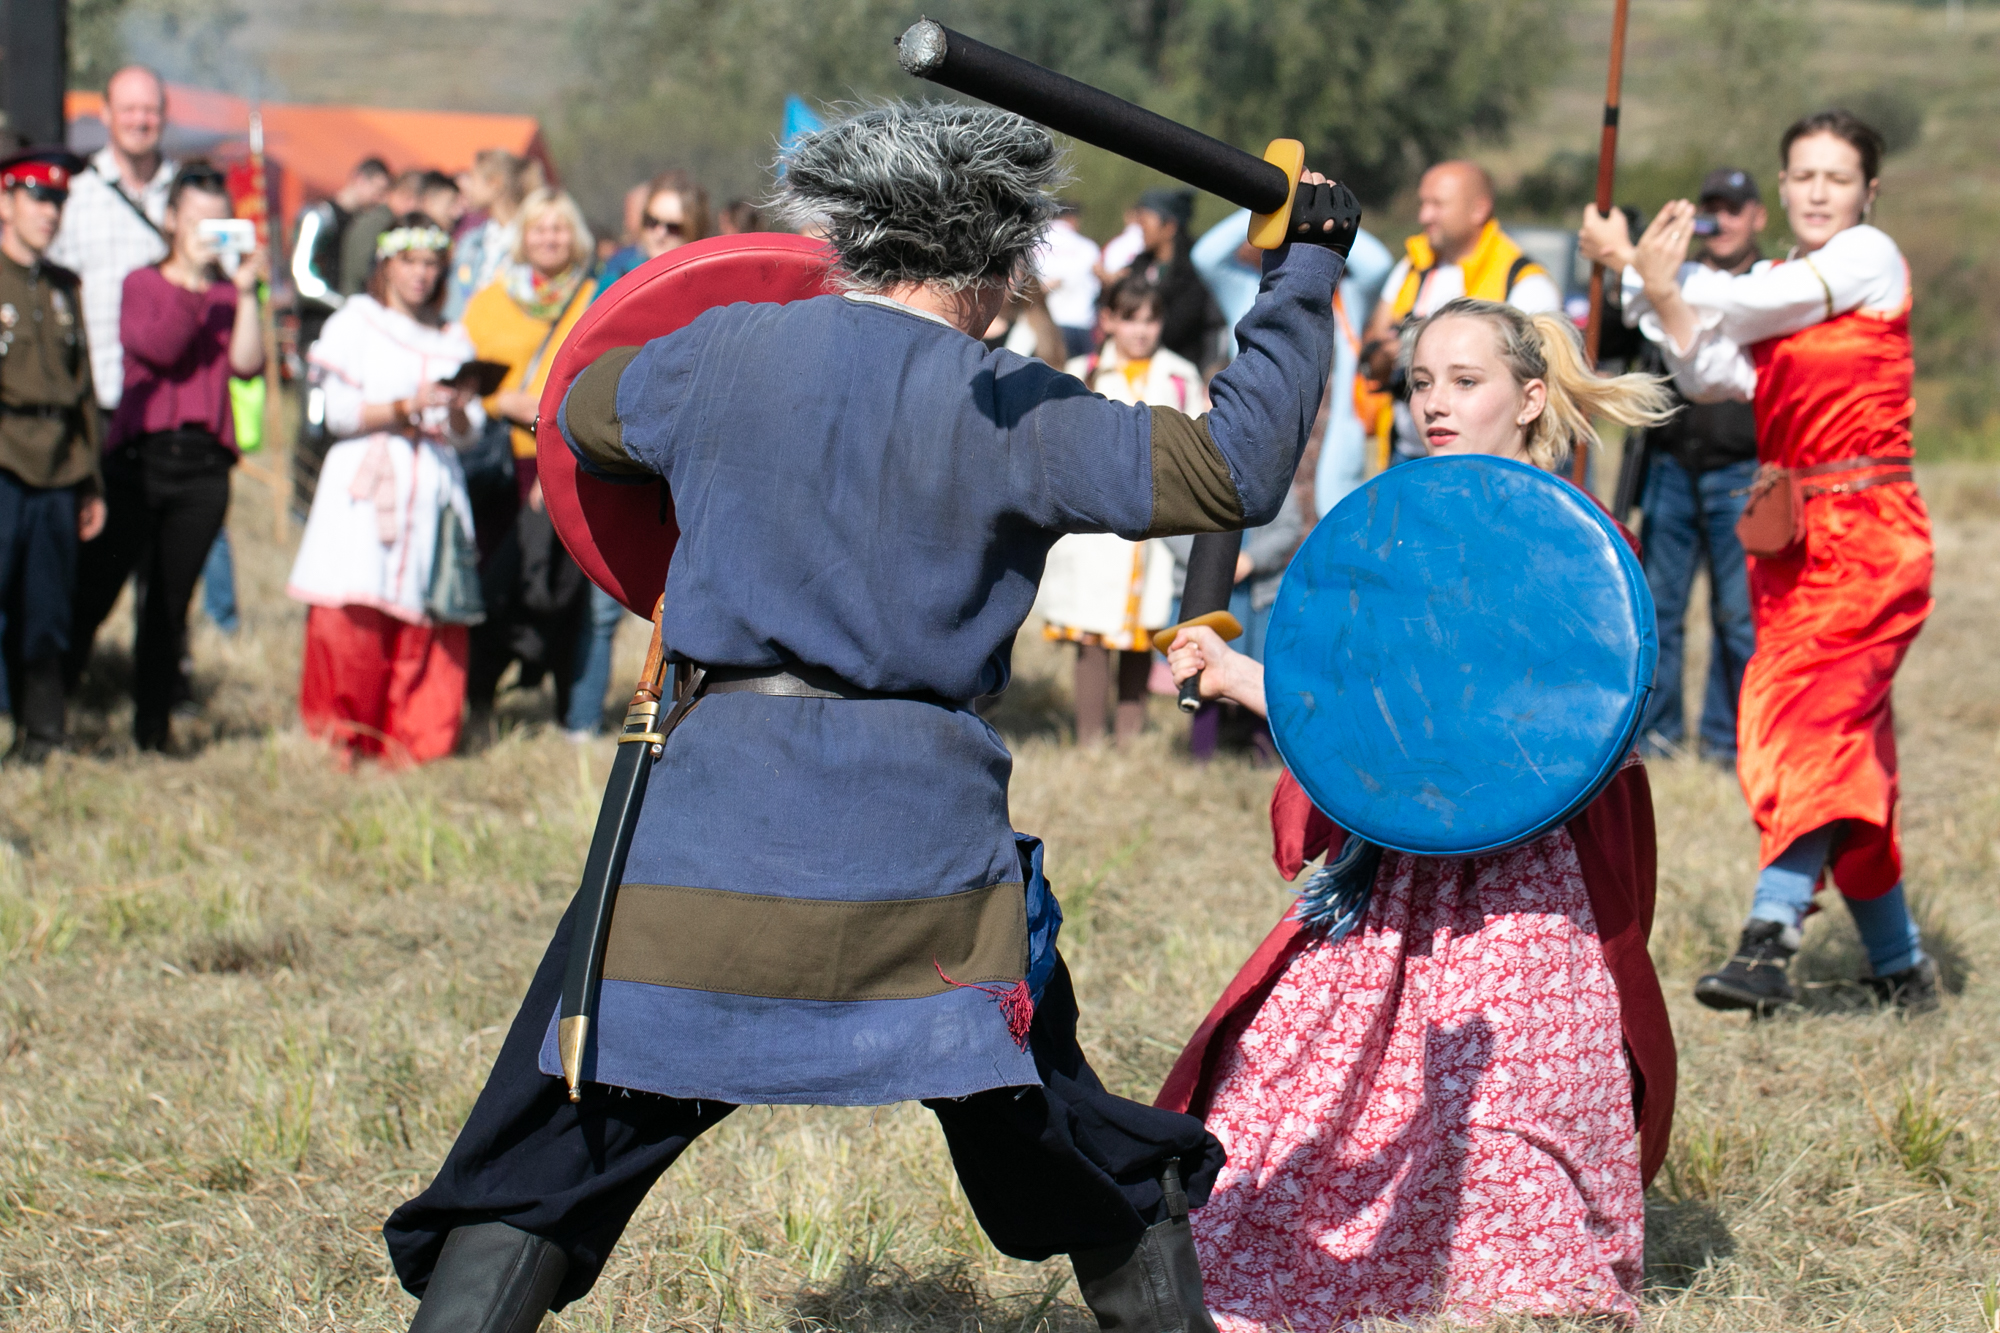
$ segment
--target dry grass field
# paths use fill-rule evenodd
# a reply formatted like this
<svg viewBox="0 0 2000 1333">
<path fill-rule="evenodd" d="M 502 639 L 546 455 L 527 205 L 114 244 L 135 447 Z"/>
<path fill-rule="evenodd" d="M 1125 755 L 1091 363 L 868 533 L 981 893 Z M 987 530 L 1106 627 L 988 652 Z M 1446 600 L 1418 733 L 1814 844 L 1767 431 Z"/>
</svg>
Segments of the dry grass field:
<svg viewBox="0 0 2000 1333">
<path fill-rule="evenodd" d="M 518 699 L 512 728 L 489 754 L 408 774 L 341 775 L 297 729 L 292 707 L 302 616 L 279 593 L 286 565 L 260 487 L 240 482 L 234 523 L 248 625 L 234 641 L 203 625 L 193 640 L 205 710 L 180 758 L 137 757 L 124 739 L 130 706 L 116 703 L 125 620 L 113 620 L 79 720 L 83 751 L 38 771 L 0 771 L 0 1327 L 22 1330 L 402 1329 L 413 1307 L 391 1278 L 376 1229 L 389 1208 L 426 1182 L 471 1101 L 581 862 L 610 746 L 570 747 Z M 1732 940 L 1754 868 L 1755 842 L 1732 779 L 1691 759 L 1655 764 L 1662 874 L 1655 954 L 1665 975 L 1682 1052 L 1682 1104 L 1670 1166 L 1652 1194 L 1647 1325 L 1660 1331 L 2000 1329 L 2000 973 L 1986 963 L 2000 951 L 2000 471 L 1931 469 L 1922 478 L 1939 519 L 1938 610 L 1898 683 L 1911 885 L 1959 990 L 1938 1015 L 1910 1021 L 1868 1010 L 1848 984 L 1859 961 L 1843 912 L 1817 917 L 1810 931 L 1811 1012 L 1757 1025 L 1699 1010 L 1688 985 Z M 1080 1330 L 1088 1326 L 1064 1266 L 1009 1263 L 987 1247 L 953 1187 L 941 1138 L 918 1107 L 871 1111 L 748 1108 L 694 1147 L 642 1209 L 604 1283 L 551 1324 L 562 1329 Z M 1054 653 L 1024 638 L 1021 677 L 999 720 L 1016 743 L 1015 822 L 1047 838 L 1092 1058 L 1114 1088 L 1149 1097 L 1187 1031 L 1289 897 L 1269 865 L 1263 811 L 1273 775 L 1229 758 L 1195 770 L 1165 706 L 1133 751 L 1079 753 L 1061 738 L 1067 686 Z M 621 640 L 627 675 L 641 646 L 636 627 Z"/>
</svg>

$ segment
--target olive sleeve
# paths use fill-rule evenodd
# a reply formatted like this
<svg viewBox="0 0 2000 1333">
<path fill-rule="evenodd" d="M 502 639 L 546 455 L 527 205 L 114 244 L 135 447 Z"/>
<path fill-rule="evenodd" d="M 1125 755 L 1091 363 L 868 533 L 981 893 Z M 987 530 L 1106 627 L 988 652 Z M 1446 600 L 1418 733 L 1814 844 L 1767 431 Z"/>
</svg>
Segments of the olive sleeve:
<svg viewBox="0 0 2000 1333">
<path fill-rule="evenodd" d="M 588 468 L 617 478 L 653 476 L 653 470 L 635 459 L 626 448 L 617 400 L 620 377 L 644 348 L 635 346 L 616 348 L 601 355 L 574 380 L 563 402 L 562 431 L 572 450 Z"/>
<path fill-rule="evenodd" d="M 1152 522 L 1146 537 L 1237 530 L 1245 526 L 1242 500 L 1224 455 L 1210 433 L 1207 416 L 1189 417 L 1168 407 L 1151 408 Z"/>
</svg>

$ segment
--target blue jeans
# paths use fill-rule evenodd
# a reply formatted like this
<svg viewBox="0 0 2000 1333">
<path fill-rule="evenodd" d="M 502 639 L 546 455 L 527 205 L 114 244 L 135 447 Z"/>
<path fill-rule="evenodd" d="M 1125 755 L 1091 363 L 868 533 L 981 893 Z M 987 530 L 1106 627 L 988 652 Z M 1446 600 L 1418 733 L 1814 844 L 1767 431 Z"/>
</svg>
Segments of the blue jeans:
<svg viewBox="0 0 2000 1333">
<path fill-rule="evenodd" d="M 1641 732 L 1677 745 L 1685 742 L 1683 673 L 1686 612 L 1698 560 L 1705 556 L 1710 579 L 1711 657 L 1699 729 L 1700 748 L 1707 755 L 1733 760 L 1736 753 L 1736 707 L 1745 667 L 1756 646 L 1749 601 L 1746 558 L 1733 529 L 1757 465 L 1751 459 L 1693 477 L 1670 455 L 1653 456 L 1643 496 L 1643 565 L 1656 608 L 1659 645 L 1654 692 L 1649 701 Z"/>
<path fill-rule="evenodd" d="M 621 603 L 593 585 L 590 589 L 589 611 L 581 627 L 575 660 L 575 671 L 564 728 L 573 732 L 597 732 L 601 727 L 605 700 L 611 673 L 615 630 L 626 613 Z"/>
<path fill-rule="evenodd" d="M 1838 821 L 1800 836 L 1759 874 L 1749 920 L 1774 922 L 1787 929 L 1794 948 L 1823 870 L 1843 831 Z M 1925 958 L 1917 926 L 1910 912 L 1903 884 L 1899 882 L 1886 894 L 1871 900 L 1844 898 L 1870 962 L 1873 975 L 1881 978 L 1919 965 Z"/>
<path fill-rule="evenodd" d="M 235 591 L 232 550 L 226 527 L 217 534 L 202 570 L 204 614 L 223 632 L 233 634 L 239 627 L 238 608 Z"/>
</svg>

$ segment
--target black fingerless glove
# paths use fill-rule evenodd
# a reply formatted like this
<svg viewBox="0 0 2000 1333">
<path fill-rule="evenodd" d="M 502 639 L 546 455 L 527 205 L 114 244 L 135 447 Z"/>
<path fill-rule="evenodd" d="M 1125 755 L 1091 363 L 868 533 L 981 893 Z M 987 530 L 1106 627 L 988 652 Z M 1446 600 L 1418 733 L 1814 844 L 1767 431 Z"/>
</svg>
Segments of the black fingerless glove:
<svg viewBox="0 0 2000 1333">
<path fill-rule="evenodd" d="M 1313 183 L 1301 181 L 1296 188 L 1286 239 L 1291 242 L 1317 245 L 1333 250 L 1344 258 L 1348 255 L 1359 229 L 1362 208 L 1352 191 L 1339 182 Z"/>
</svg>

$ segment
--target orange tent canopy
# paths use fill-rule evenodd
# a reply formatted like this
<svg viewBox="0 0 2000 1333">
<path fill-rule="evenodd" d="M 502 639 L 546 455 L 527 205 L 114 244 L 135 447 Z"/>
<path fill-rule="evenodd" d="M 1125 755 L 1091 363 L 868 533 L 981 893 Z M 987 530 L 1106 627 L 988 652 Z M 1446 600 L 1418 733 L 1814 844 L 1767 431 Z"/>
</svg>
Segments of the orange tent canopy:
<svg viewBox="0 0 2000 1333">
<path fill-rule="evenodd" d="M 261 107 L 267 157 L 278 167 L 278 204 L 283 218 L 295 218 L 305 200 L 330 197 L 342 186 L 355 164 L 368 157 L 381 157 L 393 171 L 431 167 L 450 174 L 469 168 L 477 151 L 498 147 L 521 156 L 539 159 L 555 179 L 537 119 L 527 116 L 265 102 Z M 233 95 L 175 84 L 168 84 L 168 123 L 211 133 L 248 136 L 251 103 Z M 103 95 L 87 91 L 69 91 L 65 108 L 67 119 L 103 118 Z"/>
</svg>

